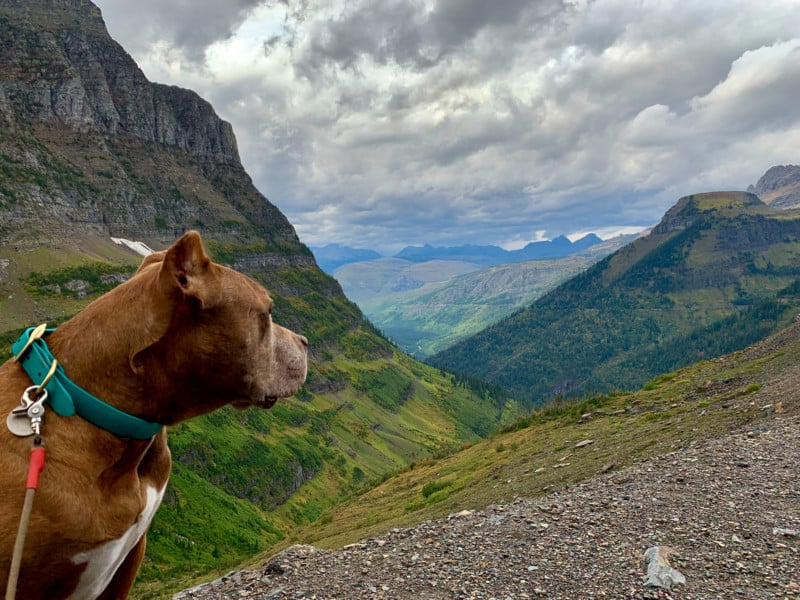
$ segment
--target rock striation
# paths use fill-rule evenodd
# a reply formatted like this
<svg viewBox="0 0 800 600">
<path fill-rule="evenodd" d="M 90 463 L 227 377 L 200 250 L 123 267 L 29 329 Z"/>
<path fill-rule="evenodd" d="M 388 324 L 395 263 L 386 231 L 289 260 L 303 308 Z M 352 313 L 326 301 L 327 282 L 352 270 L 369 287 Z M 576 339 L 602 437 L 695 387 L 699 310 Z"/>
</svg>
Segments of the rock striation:
<svg viewBox="0 0 800 600">
<path fill-rule="evenodd" d="M 194 156 L 219 162 L 239 163 L 239 155 L 231 125 L 218 117 L 209 103 L 190 90 L 149 82 L 132 58 L 108 34 L 99 9 L 87 0 L 3 0 L 0 4 L 3 61 L 0 100 L 3 113 L 24 121 L 40 121 L 81 131 L 93 131 L 109 135 L 130 135 L 144 142 L 154 142 L 176 147 Z"/>
</svg>

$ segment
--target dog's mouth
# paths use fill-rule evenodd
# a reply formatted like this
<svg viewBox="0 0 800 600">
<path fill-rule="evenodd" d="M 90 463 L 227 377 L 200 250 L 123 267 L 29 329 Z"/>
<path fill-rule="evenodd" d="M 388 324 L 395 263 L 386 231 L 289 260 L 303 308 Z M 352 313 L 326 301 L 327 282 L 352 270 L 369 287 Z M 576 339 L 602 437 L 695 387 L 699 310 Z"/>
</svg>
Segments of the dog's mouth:
<svg viewBox="0 0 800 600">
<path fill-rule="evenodd" d="M 271 408 L 277 402 L 278 398 L 277 396 L 266 396 L 262 401 L 262 402 L 257 405 L 262 408 L 267 409 Z"/>
<path fill-rule="evenodd" d="M 253 407 L 264 409 L 269 409 L 273 407 L 278 400 L 278 396 L 267 396 L 259 400 L 253 401 L 245 401 L 243 400 L 230 403 L 235 409 L 244 410 Z"/>
</svg>

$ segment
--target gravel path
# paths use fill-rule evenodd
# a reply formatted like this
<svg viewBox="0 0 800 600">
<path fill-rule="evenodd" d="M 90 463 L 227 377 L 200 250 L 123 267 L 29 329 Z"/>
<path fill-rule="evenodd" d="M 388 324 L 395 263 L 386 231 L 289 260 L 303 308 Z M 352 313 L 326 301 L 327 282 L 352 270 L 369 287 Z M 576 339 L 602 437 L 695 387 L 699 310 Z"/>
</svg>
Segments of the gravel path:
<svg viewBox="0 0 800 600">
<path fill-rule="evenodd" d="M 174 600 L 247 599 L 540 599 L 782 599 L 800 596 L 800 416 L 776 415 L 736 434 L 666 455 L 534 500 L 520 499 L 511 504 L 455 514 L 331 552 L 308 546 L 292 546 L 258 570 L 233 572 L 213 582 L 175 594 Z M 668 546 L 669 563 L 685 577 L 686 584 L 674 584 L 670 590 L 644 586 L 648 565 L 643 553 L 651 546 Z"/>
</svg>

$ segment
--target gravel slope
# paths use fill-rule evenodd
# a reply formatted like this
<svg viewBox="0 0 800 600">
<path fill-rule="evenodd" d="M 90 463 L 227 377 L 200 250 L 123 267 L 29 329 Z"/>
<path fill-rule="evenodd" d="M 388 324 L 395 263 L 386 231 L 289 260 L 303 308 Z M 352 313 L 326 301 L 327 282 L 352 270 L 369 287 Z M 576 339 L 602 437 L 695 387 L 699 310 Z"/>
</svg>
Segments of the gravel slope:
<svg viewBox="0 0 800 600">
<path fill-rule="evenodd" d="M 778 414 L 729 436 L 687 448 L 534 500 L 518 499 L 511 504 L 455 514 L 330 552 L 307 546 L 293 546 L 258 570 L 232 572 L 218 580 L 175 594 L 175 600 L 247 599 L 508 599 L 541 598 L 570 600 L 599 598 L 622 599 L 742 599 L 800 598 L 800 415 Z M 670 590 L 644 586 L 648 565 L 643 553 L 655 545 L 670 547 L 669 561 L 686 579 L 685 585 L 674 584 Z M 777 384 L 772 390 L 778 400 L 797 395 L 795 386 Z"/>
</svg>

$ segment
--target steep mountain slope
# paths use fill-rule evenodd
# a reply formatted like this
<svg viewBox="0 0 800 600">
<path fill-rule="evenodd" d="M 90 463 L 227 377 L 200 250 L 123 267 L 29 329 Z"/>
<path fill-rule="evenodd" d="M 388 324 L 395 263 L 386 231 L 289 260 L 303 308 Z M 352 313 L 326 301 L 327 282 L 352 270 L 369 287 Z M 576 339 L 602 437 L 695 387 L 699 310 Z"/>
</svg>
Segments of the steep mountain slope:
<svg viewBox="0 0 800 600">
<path fill-rule="evenodd" d="M 720 355 L 742 347 L 769 334 L 795 317 L 799 305 L 800 277 L 800 212 L 772 210 L 753 195 L 742 192 L 722 192 L 682 197 L 648 236 L 633 242 L 514 315 L 429 359 L 433 365 L 480 377 L 507 389 L 534 404 L 561 394 L 578 395 L 595 390 L 635 389 L 657 374 L 678 368 L 705 357 Z"/>
<path fill-rule="evenodd" d="M 240 163 L 232 127 L 218 118 L 210 105 L 191 91 L 150 83 L 123 49 L 108 36 L 99 10 L 87 0 L 0 0 L 0 342 L 0 356 L 8 357 L 10 343 L 23 327 L 45 321 L 56 325 L 100 293 L 127 277 L 142 258 L 111 238 L 126 238 L 160 250 L 186 229 L 200 229 L 212 256 L 264 282 L 275 298 L 275 320 L 305 334 L 311 342 L 309 378 L 303 391 L 268 412 L 226 410 L 173 428 L 170 434 L 175 462 L 174 477 L 150 535 L 144 580 L 190 575 L 226 566 L 285 537 L 299 524 L 314 520 L 325 508 L 389 472 L 487 433 L 500 419 L 506 405 L 400 353 L 371 327 L 333 279 L 323 273 L 282 213 L 257 191 Z"/>
<path fill-rule="evenodd" d="M 589 249 L 557 258 L 512 262 L 476 270 L 478 265 L 452 260 L 432 260 L 420 263 L 387 258 L 348 264 L 335 270 L 334 275 L 350 298 L 356 302 L 370 321 L 408 353 L 421 358 L 431 355 L 481 330 L 529 303 L 635 238 L 632 234 L 590 244 Z"/>
<path fill-rule="evenodd" d="M 775 208 L 795 208 L 800 206 L 800 165 L 780 165 L 770 168 L 759 180 L 755 186 L 750 186 L 749 191 L 757 194 L 762 201 Z"/>
</svg>

